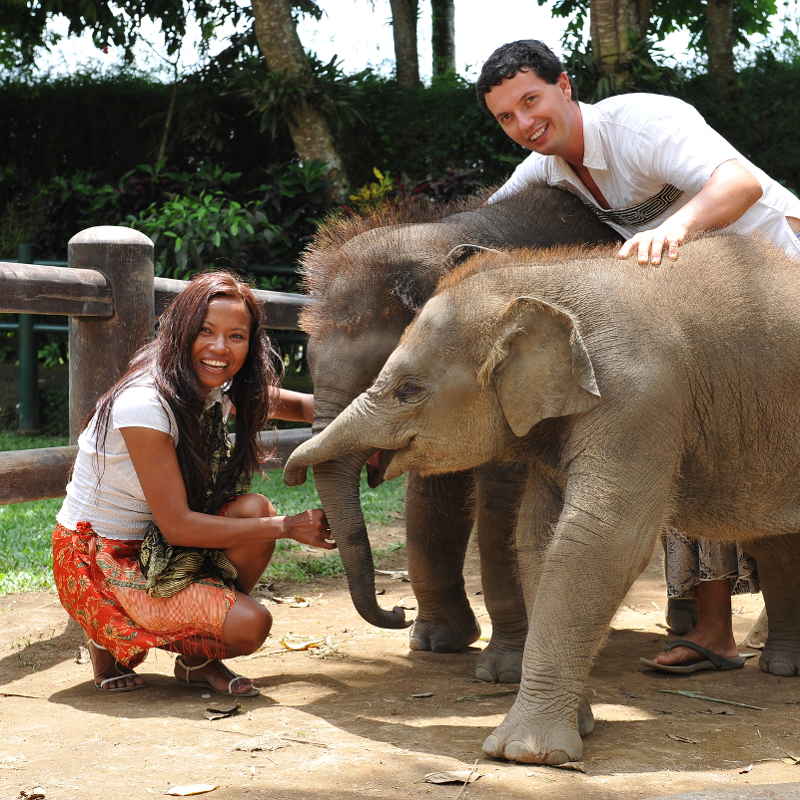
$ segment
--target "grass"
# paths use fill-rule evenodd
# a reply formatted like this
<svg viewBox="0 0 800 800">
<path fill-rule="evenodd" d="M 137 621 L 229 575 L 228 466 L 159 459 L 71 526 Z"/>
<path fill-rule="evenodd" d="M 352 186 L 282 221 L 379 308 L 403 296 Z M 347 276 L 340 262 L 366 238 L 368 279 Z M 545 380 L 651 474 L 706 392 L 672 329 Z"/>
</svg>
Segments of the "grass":
<svg viewBox="0 0 800 800">
<path fill-rule="evenodd" d="M 51 569 L 50 536 L 62 499 L 51 499 L 0 506 L 0 594 L 53 589 Z M 338 554 L 304 547 L 292 541 L 281 539 L 264 577 L 268 580 L 300 582 L 312 580 L 316 577 L 342 574 L 343 568 Z M 292 514 L 321 505 L 312 480 L 299 487 L 285 487 L 280 471 L 272 471 L 255 479 L 252 489 L 271 498 L 280 514 Z M 402 510 L 405 487 L 403 479 L 386 483 L 372 491 L 362 482 L 362 502 L 367 524 L 386 524 Z M 38 441 L 22 447 L 47 446 L 37 442 L 44 437 L 26 437 Z M 397 547 L 375 552 L 376 560 Z"/>
<path fill-rule="evenodd" d="M 68 436 L 46 435 L 27 435 L 19 434 L 13 431 L 5 430 L 0 430 L 0 451 L 7 451 L 50 447 L 65 446 L 69 444 Z"/>
</svg>

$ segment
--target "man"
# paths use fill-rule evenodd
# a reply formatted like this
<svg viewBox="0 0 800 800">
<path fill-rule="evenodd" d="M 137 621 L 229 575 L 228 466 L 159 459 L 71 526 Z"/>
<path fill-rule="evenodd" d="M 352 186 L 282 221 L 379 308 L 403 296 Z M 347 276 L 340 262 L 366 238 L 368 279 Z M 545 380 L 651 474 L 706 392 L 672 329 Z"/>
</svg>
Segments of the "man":
<svg viewBox="0 0 800 800">
<path fill-rule="evenodd" d="M 580 104 L 560 61 L 542 41 L 526 40 L 503 44 L 484 64 L 476 86 L 479 101 L 513 141 L 531 152 L 489 202 L 503 198 L 534 182 L 557 186 L 578 195 L 626 240 L 618 252 L 620 259 L 636 254 L 639 264 L 660 265 L 664 251 L 671 260 L 677 259 L 680 245 L 691 235 L 712 229 L 763 236 L 800 260 L 800 200 L 756 167 L 707 124 L 695 108 L 676 98 L 642 93 L 610 97 L 596 104 Z M 734 668 L 742 665 L 732 633 L 730 591 L 757 591 L 751 564 L 734 546 L 692 541 L 675 530 L 665 536 L 666 574 L 670 598 L 694 596 L 698 621 L 681 623 L 686 639 L 647 664 L 668 671 L 694 671 L 700 668 Z"/>
<path fill-rule="evenodd" d="M 479 100 L 512 140 L 532 152 L 490 200 L 497 200 L 532 182 L 555 185 L 577 194 L 596 210 L 598 216 L 627 239 L 618 253 L 622 259 L 636 252 L 639 263 L 660 264 L 665 247 L 668 258 L 677 259 L 679 247 L 689 235 L 718 228 L 741 234 L 761 234 L 800 260 L 800 200 L 750 162 L 708 125 L 693 107 L 676 98 L 641 93 L 616 96 L 591 105 L 577 102 L 571 83 L 558 58 L 540 41 L 528 40 L 504 44 L 485 62 L 476 86 Z"/>
</svg>

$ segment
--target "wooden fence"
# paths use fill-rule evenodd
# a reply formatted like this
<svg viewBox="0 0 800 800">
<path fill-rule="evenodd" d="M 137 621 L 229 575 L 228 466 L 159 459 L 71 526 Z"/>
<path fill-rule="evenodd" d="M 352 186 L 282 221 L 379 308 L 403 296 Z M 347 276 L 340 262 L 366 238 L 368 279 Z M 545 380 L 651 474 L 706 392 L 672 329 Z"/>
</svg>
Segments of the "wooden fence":
<svg viewBox="0 0 800 800">
<path fill-rule="evenodd" d="M 71 446 L 66 447 L 0 452 L 0 504 L 4 504 L 62 496 L 76 451 L 75 445 L 83 420 L 90 414 L 98 398 L 119 378 L 135 351 L 152 336 L 156 317 L 187 282 L 155 277 L 153 267 L 153 245 L 148 237 L 130 228 L 103 226 L 86 229 L 72 238 L 68 246 L 68 267 L 60 267 L 0 262 L 0 312 L 69 316 L 69 418 Z M 298 330 L 298 312 L 310 300 L 302 295 L 258 290 L 254 292 L 266 310 L 270 329 Z M 276 456 L 265 468 L 278 467 L 299 443 L 310 436 L 309 428 L 261 434 L 267 444 L 278 446 Z"/>
</svg>

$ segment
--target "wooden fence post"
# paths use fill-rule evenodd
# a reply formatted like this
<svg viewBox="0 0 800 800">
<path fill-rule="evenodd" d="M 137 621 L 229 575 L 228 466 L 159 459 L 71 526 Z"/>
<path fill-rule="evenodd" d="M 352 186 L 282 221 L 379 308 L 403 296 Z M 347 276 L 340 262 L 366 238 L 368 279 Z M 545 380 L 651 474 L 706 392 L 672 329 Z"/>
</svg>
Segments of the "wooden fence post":
<svg viewBox="0 0 800 800">
<path fill-rule="evenodd" d="M 19 366 L 18 371 L 18 433 L 37 433 L 39 428 L 38 362 L 33 323 L 33 315 L 21 314 L 18 316 L 17 345 Z M 31 244 L 19 244 L 17 251 L 17 262 L 22 263 L 31 263 L 33 248 Z"/>
<path fill-rule="evenodd" d="M 73 236 L 68 245 L 68 262 L 70 267 L 97 270 L 105 276 L 112 293 L 114 314 L 108 318 L 70 317 L 69 336 L 69 406 L 70 441 L 75 443 L 85 421 L 91 413 L 97 400 L 122 374 L 135 351 L 152 337 L 154 326 L 154 291 L 153 244 L 147 236 L 130 228 L 114 226 L 100 226 L 87 229 Z"/>
</svg>

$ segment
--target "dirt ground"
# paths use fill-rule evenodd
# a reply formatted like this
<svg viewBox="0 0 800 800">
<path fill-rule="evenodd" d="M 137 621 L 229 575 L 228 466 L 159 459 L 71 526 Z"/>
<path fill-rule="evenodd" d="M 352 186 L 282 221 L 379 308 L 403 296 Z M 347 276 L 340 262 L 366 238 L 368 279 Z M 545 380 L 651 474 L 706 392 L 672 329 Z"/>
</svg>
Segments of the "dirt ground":
<svg viewBox="0 0 800 800">
<path fill-rule="evenodd" d="M 406 631 L 379 630 L 368 625 L 354 613 L 343 579 L 329 579 L 310 586 L 279 585 L 272 590 L 280 596 L 301 595 L 311 602 L 301 608 L 266 600 L 275 618 L 273 633 L 259 653 L 231 662 L 237 670 L 257 680 L 263 696 L 242 699 L 240 714 L 217 720 L 205 719 L 206 708 L 228 704 L 224 697 L 203 698 L 203 690 L 180 685 L 171 678 L 172 655 L 154 650 L 139 670 L 149 682 L 146 690 L 106 696 L 91 687 L 89 665 L 76 663 L 81 637 L 52 594 L 38 593 L 0 597 L 0 799 L 42 796 L 48 800 L 96 798 L 152 798 L 179 784 L 217 785 L 208 798 L 290 800 L 389 798 L 460 800 L 534 798 L 597 800 L 652 798 L 699 790 L 750 798 L 757 785 L 784 784 L 759 797 L 794 798 L 800 779 L 800 680 L 761 675 L 755 658 L 741 671 L 685 677 L 645 674 L 637 669 L 638 656 L 656 653 L 662 640 L 664 592 L 658 557 L 626 597 L 592 673 L 589 687 L 598 727 L 586 741 L 582 771 L 513 764 L 481 758 L 480 744 L 512 704 L 514 686 L 481 684 L 472 679 L 473 665 L 483 641 L 464 654 L 442 655 L 409 652 Z M 383 606 L 414 605 L 409 584 L 390 576 L 377 576 Z M 734 598 L 736 637 L 744 638 L 760 607 L 759 597 Z M 487 635 L 488 621 L 482 602 L 476 554 L 471 551 L 466 572 L 469 594 Z M 427 773 L 464 769 L 482 777 L 468 785 L 425 783 Z M 664 693 L 677 688 L 763 707 L 756 710 Z M 280 641 L 288 634 L 325 641 L 316 650 L 287 650 Z M 376 540 L 383 545 L 403 538 L 401 526 L 380 529 Z M 398 551 L 386 569 L 403 569 L 404 551 Z"/>
</svg>

